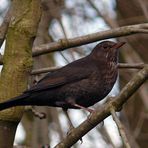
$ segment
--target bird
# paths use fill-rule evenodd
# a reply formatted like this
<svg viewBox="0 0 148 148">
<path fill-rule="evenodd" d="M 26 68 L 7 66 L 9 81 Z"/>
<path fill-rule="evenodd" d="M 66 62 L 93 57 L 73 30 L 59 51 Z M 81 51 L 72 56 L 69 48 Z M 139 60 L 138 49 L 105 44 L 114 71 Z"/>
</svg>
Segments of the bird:
<svg viewBox="0 0 148 148">
<path fill-rule="evenodd" d="M 65 66 L 47 74 L 43 78 L 37 82 L 38 83 L 25 91 L 20 95 L 1 103 L 0 104 L 0 111 L 11 107 L 20 106 L 30 105 L 41 106 L 60 107 L 64 110 L 73 109 L 83 109 L 90 112 L 93 111 L 87 107 L 92 106 L 106 97 L 109 93 L 113 87 L 116 81 L 118 74 L 118 58 L 119 48 L 126 42 L 116 42 L 111 41 L 107 40 L 96 45 L 89 55 L 77 60 L 70 63 Z"/>
</svg>

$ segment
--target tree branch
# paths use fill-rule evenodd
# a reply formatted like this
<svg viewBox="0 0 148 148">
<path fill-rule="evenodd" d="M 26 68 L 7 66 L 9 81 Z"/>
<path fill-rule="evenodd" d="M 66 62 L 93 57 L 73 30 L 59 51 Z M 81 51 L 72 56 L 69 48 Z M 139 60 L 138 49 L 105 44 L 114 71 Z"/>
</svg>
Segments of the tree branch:
<svg viewBox="0 0 148 148">
<path fill-rule="evenodd" d="M 139 33 L 148 33 L 148 23 L 142 23 L 144 24 L 140 24 L 127 26 L 120 27 L 113 29 L 90 34 L 78 37 L 70 39 L 61 39 L 57 42 L 54 42 L 46 44 L 41 45 L 37 47 L 33 47 L 35 48 L 35 52 L 33 52 L 33 56 L 37 56 L 51 52 L 56 51 L 62 51 L 66 49 L 82 45 L 94 42 L 105 39 L 107 39 L 116 37 L 120 37 L 134 34 Z"/>
<path fill-rule="evenodd" d="M 55 67 L 57 66 L 53 67 L 50 67 L 44 68 L 33 70 L 32 69 L 31 75 L 36 75 L 40 74 L 54 71 L 60 68 L 61 67 Z"/>
<path fill-rule="evenodd" d="M 15 96 L 17 96 L 27 88 L 27 81 L 29 76 L 29 72 L 32 66 L 31 47 L 32 49 L 33 40 L 37 30 L 39 19 L 40 21 L 41 7 L 40 0 L 13 0 L 11 4 L 13 8 L 12 18 L 9 24 L 6 39 L 5 53 L 3 58 L 4 64 L 3 69 L 0 76 L 0 102 L 3 102 Z M 17 126 L 22 116 L 23 112 L 23 107 L 14 107 L 16 108 L 11 108 L 7 110 L 0 112 L 0 147 L 11 148 L 13 147 L 14 140 L 16 129 Z M 13 62 L 13 67 L 12 65 Z M 6 139 L 7 136 L 7 141 Z"/>
<path fill-rule="evenodd" d="M 122 107 L 123 104 L 128 100 L 131 95 L 133 95 L 136 90 L 147 80 L 148 76 L 148 66 L 146 66 L 136 74 L 126 85 L 121 91 L 119 95 L 113 99 L 109 101 L 105 104 L 101 106 L 100 106 L 99 110 L 98 110 L 91 114 L 91 116 L 76 128 L 72 130 L 70 134 L 63 139 L 59 144 L 54 147 L 57 148 L 61 148 L 70 147 L 75 143 L 88 132 L 92 129 L 98 124 L 104 120 L 104 119 L 110 115 L 110 108 L 113 106 L 115 110 L 116 111 L 120 111 Z"/>
<path fill-rule="evenodd" d="M 145 67 L 144 66 L 148 65 L 148 64 L 140 63 L 133 64 L 125 63 L 119 63 L 118 66 L 118 68 L 122 69 L 125 68 L 137 69 L 141 69 Z"/>
<path fill-rule="evenodd" d="M 34 48 L 34 52 L 32 54 L 33 57 L 45 54 L 56 51 L 62 51 L 66 49 L 78 46 L 87 44 L 101 40 L 117 37 L 127 36 L 130 35 L 138 33 L 148 33 L 148 23 L 142 23 L 144 24 L 140 24 L 127 26 L 120 27 L 113 29 L 108 30 L 90 34 L 78 37 L 77 37 L 70 39 L 60 39 L 59 41 L 46 44 L 43 44 L 39 46 L 35 47 Z M 1 59 L 0 62 L 1 63 L 2 63 Z"/>
<path fill-rule="evenodd" d="M 124 145 L 125 147 L 126 148 L 131 148 L 131 146 L 130 146 L 126 135 L 124 131 L 124 128 L 122 124 L 118 118 L 115 111 L 113 107 L 111 107 L 110 110 L 112 117 L 115 122 L 117 126 L 121 137 Z"/>
</svg>

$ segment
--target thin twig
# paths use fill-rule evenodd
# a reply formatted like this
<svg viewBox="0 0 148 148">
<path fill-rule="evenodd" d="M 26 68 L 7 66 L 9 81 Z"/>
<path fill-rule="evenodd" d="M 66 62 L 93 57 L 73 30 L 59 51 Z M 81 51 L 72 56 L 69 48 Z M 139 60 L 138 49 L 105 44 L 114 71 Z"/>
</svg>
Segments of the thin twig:
<svg viewBox="0 0 148 148">
<path fill-rule="evenodd" d="M 99 127 L 97 125 L 97 129 L 99 132 L 99 134 L 100 132 L 103 139 L 106 143 L 111 145 L 113 147 L 111 148 L 116 148 L 115 144 L 114 144 L 113 140 L 109 134 L 105 126 Z"/>
<path fill-rule="evenodd" d="M 59 144 L 54 147 L 57 148 L 61 148 L 70 147 L 75 143 L 82 137 L 92 129 L 98 124 L 101 122 L 110 115 L 110 107 L 113 106 L 115 110 L 116 111 L 120 111 L 123 105 L 137 90 L 148 78 L 148 66 L 146 66 L 136 74 L 126 85 L 121 91 L 119 95 L 112 100 L 110 100 L 105 104 L 101 106 L 100 106 L 98 111 L 96 110 L 95 112 L 91 114 L 91 116 L 76 128 L 70 131 L 72 132 L 64 138 Z"/>
<path fill-rule="evenodd" d="M 112 28 L 119 27 L 117 23 L 112 19 L 111 19 L 107 13 L 101 13 L 101 12 L 96 6 L 93 0 L 87 0 L 87 1 L 91 7 L 95 10 L 99 17 L 100 15 L 101 19 L 102 17 L 106 24 L 107 24 Z"/>
<path fill-rule="evenodd" d="M 144 113 L 142 112 L 141 111 L 140 117 L 137 123 L 135 130 L 134 129 L 134 134 L 133 135 L 135 136 L 133 136 L 136 140 L 138 136 L 139 136 L 142 129 L 143 124 L 145 119 L 144 117 Z"/>
<path fill-rule="evenodd" d="M 54 71 L 60 68 L 61 67 L 46 67 L 48 68 L 43 68 L 35 70 L 32 70 L 31 75 L 36 75 L 40 74 Z"/>
<path fill-rule="evenodd" d="M 112 117 L 115 122 L 117 126 L 122 140 L 125 147 L 127 148 L 131 148 L 131 147 L 128 141 L 126 134 L 124 130 L 124 128 L 122 124 L 118 118 L 115 111 L 113 107 L 110 108 L 110 112 L 112 116 Z"/>
<path fill-rule="evenodd" d="M 65 38 L 67 38 L 66 32 L 63 24 L 61 18 L 57 19 L 59 23 Z M 60 53 L 64 60 L 68 63 L 71 63 L 69 61 L 62 51 L 60 51 Z"/>
<path fill-rule="evenodd" d="M 143 66 L 146 66 L 146 64 L 142 63 L 131 64 L 127 63 L 119 63 L 118 66 L 120 69 L 125 68 L 137 69 L 141 69 L 145 67 Z"/>
</svg>

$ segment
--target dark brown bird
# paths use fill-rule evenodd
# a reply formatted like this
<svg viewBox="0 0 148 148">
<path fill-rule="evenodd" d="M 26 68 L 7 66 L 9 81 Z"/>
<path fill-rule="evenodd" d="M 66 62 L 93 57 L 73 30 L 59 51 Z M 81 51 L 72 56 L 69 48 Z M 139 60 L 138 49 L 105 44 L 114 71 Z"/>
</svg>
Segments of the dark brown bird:
<svg viewBox="0 0 148 148">
<path fill-rule="evenodd" d="M 111 41 L 105 41 L 98 44 L 92 51 L 89 55 L 85 57 L 71 63 L 53 72 L 49 73 L 43 78 L 34 86 L 21 94 L 23 95 L 18 96 L 0 104 L 0 110 L 1 110 L 15 106 L 34 105 L 41 106 L 45 106 L 60 107 L 64 109 L 75 108 L 81 108 L 85 109 L 89 111 L 88 107 L 93 105 L 104 98 L 111 90 L 116 80 L 118 73 L 118 69 L 117 65 L 118 59 L 118 50 L 125 42 L 120 42 L 116 43 Z"/>
</svg>

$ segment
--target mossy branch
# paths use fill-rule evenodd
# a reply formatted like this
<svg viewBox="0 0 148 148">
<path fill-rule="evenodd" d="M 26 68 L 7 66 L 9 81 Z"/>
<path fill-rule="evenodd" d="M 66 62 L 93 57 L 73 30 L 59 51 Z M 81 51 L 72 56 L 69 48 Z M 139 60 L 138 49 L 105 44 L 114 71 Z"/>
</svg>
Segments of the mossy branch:
<svg viewBox="0 0 148 148">
<path fill-rule="evenodd" d="M 18 95 L 26 89 L 30 70 L 31 70 L 32 66 L 32 58 L 31 51 L 34 37 L 36 34 L 37 29 L 40 18 L 41 11 L 40 6 L 40 0 L 13 0 L 11 4 L 12 4 L 12 16 L 9 25 L 6 37 L 6 43 L 5 50 L 3 58 L 3 68 L 0 77 L 0 102 L 6 101 L 6 100 Z M 23 107 L 15 107 L 17 108 L 13 108 L 3 111 L 0 112 L 0 147 L 7 147 L 11 148 L 12 147 L 16 129 L 17 125 L 20 120 L 22 116 L 23 111 Z"/>
</svg>

